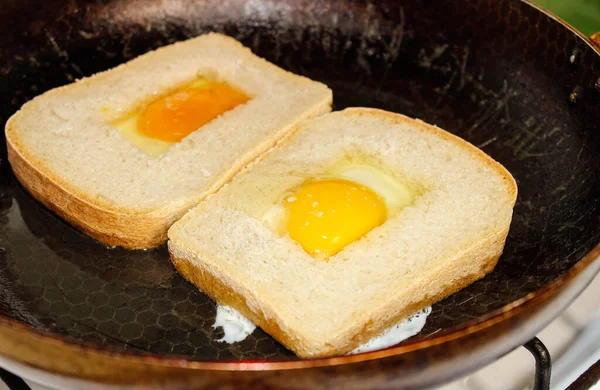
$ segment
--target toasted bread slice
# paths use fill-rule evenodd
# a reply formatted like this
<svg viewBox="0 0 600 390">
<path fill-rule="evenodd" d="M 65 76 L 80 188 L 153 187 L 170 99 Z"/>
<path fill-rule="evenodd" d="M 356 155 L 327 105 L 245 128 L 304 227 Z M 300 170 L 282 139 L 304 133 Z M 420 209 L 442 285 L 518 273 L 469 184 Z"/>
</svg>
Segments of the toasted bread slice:
<svg viewBox="0 0 600 390">
<path fill-rule="evenodd" d="M 321 357 L 345 354 L 411 314 L 461 289 L 492 271 L 502 252 L 509 228 L 517 193 L 515 181 L 506 169 L 471 144 L 438 128 L 401 115 L 373 109 L 355 108 L 325 115 L 302 123 L 296 133 L 253 166 L 238 175 L 232 182 L 188 213 L 169 230 L 169 250 L 174 265 L 182 275 L 219 303 L 235 308 L 300 357 Z M 280 236 L 261 221 L 264 214 L 286 191 L 313 177 L 317 177 L 346 156 L 355 154 L 368 159 L 375 166 L 387 170 L 408 183 L 414 183 L 423 189 L 414 202 L 325 261 L 311 257 L 302 247 L 287 235 Z"/>
<path fill-rule="evenodd" d="M 188 210 L 229 180 L 238 171 L 289 133 L 298 121 L 330 111 L 332 93 L 325 85 L 287 72 L 256 56 L 234 39 L 218 34 L 211 33 L 150 52 L 120 66 L 66 86 L 54 89 L 28 102 L 6 124 L 6 135 L 9 160 L 18 179 L 38 200 L 84 232 L 105 243 L 130 248 L 147 248 L 165 242 L 167 229 Z M 112 124 L 147 104 L 157 97 L 171 92 L 199 78 L 208 78 L 229 84 L 247 95 L 250 100 L 222 114 L 183 139 L 158 156 L 153 156 L 138 147 Z"/>
</svg>

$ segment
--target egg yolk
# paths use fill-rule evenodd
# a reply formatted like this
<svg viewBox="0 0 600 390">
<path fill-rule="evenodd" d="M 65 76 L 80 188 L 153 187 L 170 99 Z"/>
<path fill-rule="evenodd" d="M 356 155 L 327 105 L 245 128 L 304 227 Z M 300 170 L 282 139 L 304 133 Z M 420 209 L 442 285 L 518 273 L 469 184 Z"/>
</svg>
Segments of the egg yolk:
<svg viewBox="0 0 600 390">
<path fill-rule="evenodd" d="M 284 206 L 287 214 L 286 225 L 289 236 L 297 242 L 311 255 L 318 258 L 324 258 L 334 255 L 350 243 L 360 238 L 374 228 L 386 221 L 387 211 L 384 201 L 372 190 L 366 186 L 342 179 L 329 179 L 308 182 L 299 187 L 295 192 L 284 199 Z"/>
<path fill-rule="evenodd" d="M 248 97 L 224 83 L 210 83 L 203 87 L 190 86 L 176 91 L 149 104 L 140 115 L 138 122 L 138 132 L 148 137 L 168 142 L 177 142 L 223 113 L 239 105 L 248 101 Z"/>
</svg>

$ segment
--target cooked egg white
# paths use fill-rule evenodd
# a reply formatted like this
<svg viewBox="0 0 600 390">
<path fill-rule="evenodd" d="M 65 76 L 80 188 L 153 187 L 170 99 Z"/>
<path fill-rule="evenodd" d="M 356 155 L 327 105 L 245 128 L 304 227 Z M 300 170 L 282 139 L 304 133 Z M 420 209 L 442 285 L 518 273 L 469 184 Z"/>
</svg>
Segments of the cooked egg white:
<svg viewBox="0 0 600 390">
<path fill-rule="evenodd" d="M 411 316 L 403 320 L 397 324 L 387 329 L 378 336 L 375 337 L 351 351 L 349 354 L 355 354 L 379 350 L 395 345 L 419 333 L 423 328 L 426 322 L 427 317 L 431 312 L 431 307 L 423 309 Z"/>
<path fill-rule="evenodd" d="M 127 118 L 115 124 L 115 125 L 134 145 L 148 154 L 155 157 L 164 153 L 170 149 L 175 144 L 172 142 L 167 142 L 145 136 L 137 131 L 139 114 Z"/>
<path fill-rule="evenodd" d="M 224 333 L 223 337 L 217 341 L 222 342 L 233 343 L 242 341 L 255 330 L 256 326 L 239 312 L 229 306 L 217 305 L 217 312 L 215 322 L 212 326 L 214 328 L 221 327 Z"/>
<path fill-rule="evenodd" d="M 387 219 L 415 201 L 415 192 L 406 184 L 380 169 L 368 164 L 343 161 L 333 167 L 326 174 L 308 180 L 296 188 L 291 189 L 283 195 L 282 200 L 266 211 L 262 218 L 263 222 L 279 235 L 288 235 L 302 246 L 306 252 L 318 259 L 325 259 L 337 253 L 347 245 L 359 239 L 374 228 L 384 223 Z"/>
<path fill-rule="evenodd" d="M 335 166 L 331 171 L 332 176 L 346 179 L 366 186 L 379 195 L 384 201 L 388 211 L 388 215 L 393 215 L 408 205 L 412 204 L 415 198 L 415 194 L 408 186 L 382 170 L 366 164 L 354 163 L 342 163 Z"/>
<path fill-rule="evenodd" d="M 223 113 L 232 109 L 238 105 L 247 102 L 249 98 L 227 84 L 209 81 L 204 78 L 200 78 L 191 83 L 155 100 L 134 113 L 113 123 L 133 144 L 152 156 L 157 156 L 165 152 L 176 143 Z"/>
<path fill-rule="evenodd" d="M 351 351 L 349 354 L 356 354 L 383 349 L 397 344 L 417 334 L 422 330 L 431 311 L 431 307 L 427 307 L 386 330 L 379 335 L 375 337 Z M 240 313 L 231 307 L 221 305 L 217 305 L 217 314 L 212 328 L 222 327 L 224 334 L 222 338 L 216 341 L 222 342 L 233 343 L 242 341 L 255 330 L 256 326 L 252 323 Z"/>
</svg>

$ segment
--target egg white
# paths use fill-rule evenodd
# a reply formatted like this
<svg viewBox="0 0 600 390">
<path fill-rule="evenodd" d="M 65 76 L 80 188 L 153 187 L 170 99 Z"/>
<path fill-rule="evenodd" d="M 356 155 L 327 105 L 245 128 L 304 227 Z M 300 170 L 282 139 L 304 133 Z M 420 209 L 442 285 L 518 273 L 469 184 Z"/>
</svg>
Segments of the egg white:
<svg viewBox="0 0 600 390">
<path fill-rule="evenodd" d="M 139 117 L 139 113 L 115 123 L 115 127 L 122 132 L 125 137 L 135 146 L 151 156 L 156 157 L 168 151 L 175 143 L 160 140 L 148 137 L 139 132 L 137 124 Z"/>
<path fill-rule="evenodd" d="M 397 344 L 417 334 L 422 330 L 431 311 L 431 306 L 421 310 L 384 331 L 348 353 L 348 355 L 380 350 Z M 256 327 L 253 323 L 233 308 L 226 306 L 218 305 L 215 322 L 212 326 L 213 328 L 222 327 L 224 335 L 218 342 L 225 342 L 230 344 L 243 341 L 248 336 L 253 333 Z"/>
<path fill-rule="evenodd" d="M 365 186 L 369 188 L 379 195 L 385 202 L 389 216 L 394 214 L 403 208 L 413 203 L 415 195 L 411 189 L 405 184 L 390 175 L 375 167 L 365 164 L 348 163 L 344 164 L 339 164 L 330 171 L 332 178 L 339 178 L 349 180 Z"/>
<path fill-rule="evenodd" d="M 257 326 L 236 310 L 228 306 L 221 305 L 217 305 L 217 312 L 214 323 L 212 326 L 213 329 L 218 327 L 222 328 L 224 334 L 222 338 L 217 340 L 219 342 L 225 342 L 230 344 L 242 341 L 254 331 Z"/>
</svg>

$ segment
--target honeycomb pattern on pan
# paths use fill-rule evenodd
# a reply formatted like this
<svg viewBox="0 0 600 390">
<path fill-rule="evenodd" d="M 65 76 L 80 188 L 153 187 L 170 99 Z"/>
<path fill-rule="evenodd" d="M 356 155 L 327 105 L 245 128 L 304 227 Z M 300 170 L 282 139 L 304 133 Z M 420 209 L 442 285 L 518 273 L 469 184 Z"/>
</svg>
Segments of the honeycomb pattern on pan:
<svg viewBox="0 0 600 390">
<path fill-rule="evenodd" d="M 32 313 L 37 327 L 89 342 L 117 346 L 130 350 L 227 360 L 292 355 L 259 329 L 241 343 L 230 345 L 215 341 L 223 336 L 221 328 L 213 329 L 216 305 L 202 293 L 180 277 L 169 262 L 166 246 L 146 251 L 129 251 L 118 248 L 107 248 L 78 232 L 42 208 L 12 181 L 8 192 L 5 179 L 2 203 L 2 221 L 7 226 L 0 238 L 0 244 L 4 247 L 0 280 L 15 280 L 11 286 L 0 285 L 0 290 L 5 288 L 22 293 L 16 299 Z M 2 162 L 4 177 L 14 180 Z"/>
<path fill-rule="evenodd" d="M 519 198 L 505 252 L 494 273 L 436 305 L 420 337 L 443 333 L 450 327 L 480 317 L 535 290 L 563 274 L 600 240 L 600 201 L 598 175 L 600 168 L 600 86 L 600 59 L 584 42 L 525 4 L 514 0 L 366 2 L 334 2 L 328 8 L 312 2 L 283 1 L 257 11 L 241 2 L 238 10 L 220 6 L 220 1 L 184 2 L 167 14 L 158 9 L 140 14 L 125 1 L 88 2 L 73 0 L 67 8 L 42 5 L 31 26 L 15 26 L 1 42 L 21 42 L 0 51 L 0 86 L 11 93 L 0 93 L 0 123 L 37 93 L 120 63 L 150 49 L 211 30 L 232 34 L 259 54 L 291 71 L 325 82 L 334 89 L 336 108 L 355 105 L 379 107 L 421 118 L 466 138 L 506 166 L 519 181 Z M 163 247 L 148 251 L 109 249 L 79 233 L 40 206 L 16 184 L 4 157 L 0 164 L 0 313 L 32 326 L 81 341 L 141 352 L 179 355 L 198 360 L 267 359 L 290 359 L 294 356 L 259 330 L 243 342 L 231 345 L 215 342 L 222 335 L 213 327 L 215 304 L 176 274 Z M 297 24 L 314 27 L 294 29 Z M 95 20 L 97 14 L 111 17 Z"/>
</svg>

